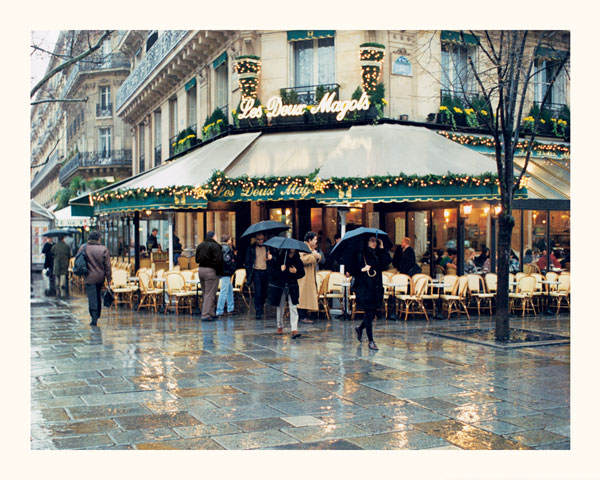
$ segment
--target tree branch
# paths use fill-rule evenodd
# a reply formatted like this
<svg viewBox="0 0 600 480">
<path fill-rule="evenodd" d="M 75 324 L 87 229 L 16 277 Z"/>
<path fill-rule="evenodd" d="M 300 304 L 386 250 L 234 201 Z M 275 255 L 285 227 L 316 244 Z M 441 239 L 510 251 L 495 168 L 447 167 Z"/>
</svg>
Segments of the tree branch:
<svg viewBox="0 0 600 480">
<path fill-rule="evenodd" d="M 88 98 L 87 96 L 86 98 L 82 99 L 46 99 L 35 101 L 30 103 L 30 105 L 34 105 L 38 104 L 54 102 L 87 102 Z"/>
</svg>

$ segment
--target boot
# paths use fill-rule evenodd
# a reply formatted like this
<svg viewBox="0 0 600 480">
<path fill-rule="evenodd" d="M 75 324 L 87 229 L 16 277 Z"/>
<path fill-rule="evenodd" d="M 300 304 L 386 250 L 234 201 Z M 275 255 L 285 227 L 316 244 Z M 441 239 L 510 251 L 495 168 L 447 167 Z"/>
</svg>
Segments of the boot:
<svg viewBox="0 0 600 480">
<path fill-rule="evenodd" d="M 301 336 L 301 334 L 296 331 L 292 331 L 291 339 L 295 339 Z"/>
<path fill-rule="evenodd" d="M 277 334 L 280 335 L 283 333 L 283 329 L 282 327 L 278 327 L 277 330 Z"/>
</svg>

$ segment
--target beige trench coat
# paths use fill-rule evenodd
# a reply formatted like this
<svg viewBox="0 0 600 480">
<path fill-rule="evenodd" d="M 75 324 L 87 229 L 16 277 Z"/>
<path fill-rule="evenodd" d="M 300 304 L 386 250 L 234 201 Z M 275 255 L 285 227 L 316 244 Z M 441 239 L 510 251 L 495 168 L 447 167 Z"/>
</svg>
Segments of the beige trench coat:
<svg viewBox="0 0 600 480">
<path fill-rule="evenodd" d="M 318 254 L 312 253 L 311 254 L 300 252 L 300 258 L 304 264 L 305 272 L 305 276 L 298 281 L 300 291 L 298 308 L 314 311 L 318 311 L 318 297 L 316 281 L 316 269 L 318 261 Z"/>
</svg>

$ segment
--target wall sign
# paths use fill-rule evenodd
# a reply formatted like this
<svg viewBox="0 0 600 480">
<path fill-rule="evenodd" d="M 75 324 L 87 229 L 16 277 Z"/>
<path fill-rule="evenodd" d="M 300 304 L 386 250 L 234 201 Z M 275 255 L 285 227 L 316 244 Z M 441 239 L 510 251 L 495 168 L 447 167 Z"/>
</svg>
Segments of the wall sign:
<svg viewBox="0 0 600 480">
<path fill-rule="evenodd" d="M 397 75 L 408 76 L 412 76 L 412 64 L 407 58 L 403 56 L 399 56 L 392 64 L 392 74 Z"/>
</svg>

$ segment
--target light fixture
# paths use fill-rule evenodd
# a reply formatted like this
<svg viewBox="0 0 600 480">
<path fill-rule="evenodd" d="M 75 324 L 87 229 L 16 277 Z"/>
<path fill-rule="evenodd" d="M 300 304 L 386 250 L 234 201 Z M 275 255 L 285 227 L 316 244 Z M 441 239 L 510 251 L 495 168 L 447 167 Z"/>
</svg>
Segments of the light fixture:
<svg viewBox="0 0 600 480">
<path fill-rule="evenodd" d="M 444 216 L 447 220 L 448 219 L 450 215 L 450 211 L 445 209 L 444 212 Z"/>
<path fill-rule="evenodd" d="M 527 188 L 529 181 L 531 177 L 528 175 L 524 175 L 521 179 L 519 184 L 519 188 Z"/>
<path fill-rule="evenodd" d="M 460 210 L 461 218 L 465 219 L 468 218 L 472 211 L 472 207 L 473 208 L 471 204 L 462 204 Z"/>
<path fill-rule="evenodd" d="M 279 209 L 276 211 L 277 215 L 282 215 L 282 211 L 283 210 Z"/>
<path fill-rule="evenodd" d="M 287 216 L 291 214 L 291 210 L 289 208 L 288 209 L 287 208 L 285 212 L 286 216 Z"/>
<path fill-rule="evenodd" d="M 485 207 L 483 212 L 483 216 L 487 216 L 488 215 L 490 211 L 490 207 L 488 206 L 489 207 Z"/>
<path fill-rule="evenodd" d="M 499 204 L 498 204 L 494 206 L 492 213 L 493 218 L 498 218 L 500 215 L 502 211 L 502 206 Z"/>
<path fill-rule="evenodd" d="M 150 216 L 152 213 L 152 211 L 150 210 L 146 210 L 145 212 L 147 216 Z"/>
</svg>

